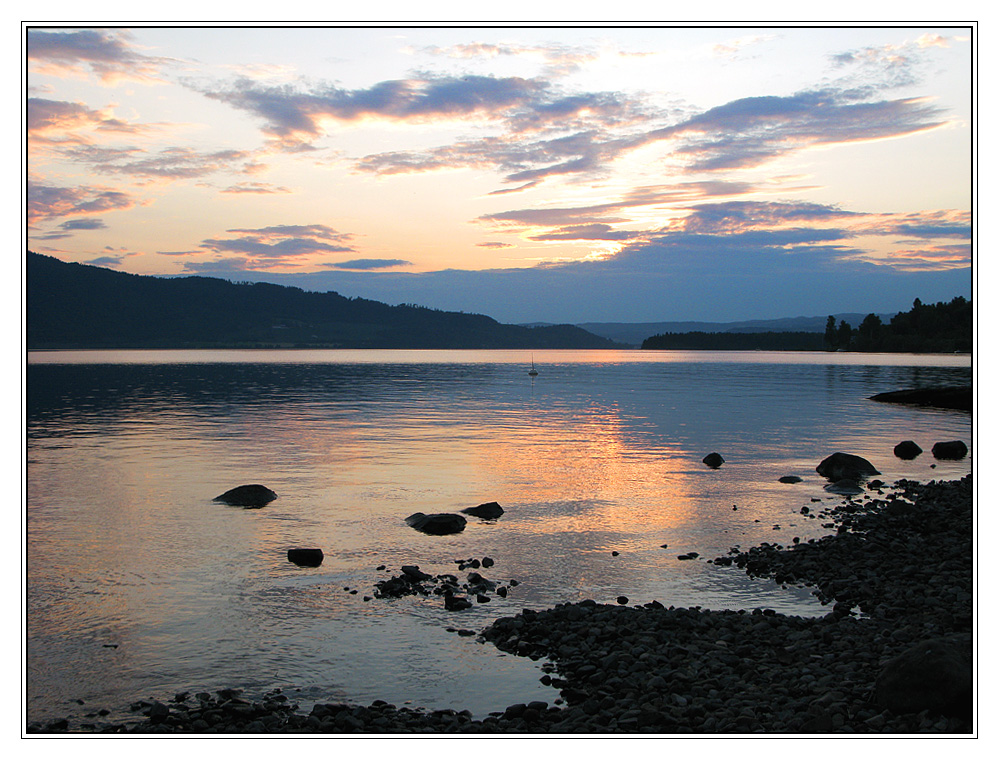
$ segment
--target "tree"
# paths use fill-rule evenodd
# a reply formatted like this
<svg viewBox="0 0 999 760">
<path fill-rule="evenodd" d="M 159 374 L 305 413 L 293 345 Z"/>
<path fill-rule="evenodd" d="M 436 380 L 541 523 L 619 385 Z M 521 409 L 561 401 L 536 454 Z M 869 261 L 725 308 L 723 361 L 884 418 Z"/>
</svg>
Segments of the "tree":
<svg viewBox="0 0 999 760">
<path fill-rule="evenodd" d="M 838 346 L 837 339 L 837 335 L 835 318 L 833 315 L 829 315 L 825 329 L 824 340 L 827 348 L 834 349 Z"/>
<path fill-rule="evenodd" d="M 849 349 L 853 332 L 852 328 L 845 320 L 841 320 L 837 332 L 837 348 Z"/>
</svg>

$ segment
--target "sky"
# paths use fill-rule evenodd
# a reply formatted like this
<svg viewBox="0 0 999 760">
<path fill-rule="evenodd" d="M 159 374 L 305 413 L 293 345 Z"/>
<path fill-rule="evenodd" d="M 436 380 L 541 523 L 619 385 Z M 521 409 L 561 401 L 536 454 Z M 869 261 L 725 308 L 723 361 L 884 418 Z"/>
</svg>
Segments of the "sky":
<svg viewBox="0 0 999 760">
<path fill-rule="evenodd" d="M 971 26 L 568 26 L 80 26 L 28 25 L 24 29 L 27 248 L 38 253 L 138 274 L 215 276 L 240 281 L 262 280 L 384 301 L 487 314 L 503 322 L 641 322 L 675 320 L 723 321 L 908 310 L 914 298 L 930 302 L 972 295 L 973 33 Z"/>
</svg>

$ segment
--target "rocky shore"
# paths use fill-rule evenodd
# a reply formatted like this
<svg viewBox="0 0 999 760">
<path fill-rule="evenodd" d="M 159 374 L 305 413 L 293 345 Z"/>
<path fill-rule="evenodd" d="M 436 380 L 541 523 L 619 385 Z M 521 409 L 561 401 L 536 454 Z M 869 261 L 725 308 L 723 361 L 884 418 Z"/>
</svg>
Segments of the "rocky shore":
<svg viewBox="0 0 999 760">
<path fill-rule="evenodd" d="M 609 605 L 586 601 L 499 619 L 479 634 L 503 651 L 544 661 L 542 680 L 561 689 L 555 701 L 510 705 L 505 711 L 477 720 L 467 711 L 410 709 L 377 701 L 368 706 L 318 703 L 307 713 L 277 689 L 257 701 L 244 700 L 238 690 L 178 694 L 170 699 L 134 704 L 135 722 L 102 724 L 99 717 L 28 725 L 28 733 L 243 734 L 307 733 L 398 734 L 423 733 L 599 734 L 971 734 L 973 730 L 973 541 L 972 478 L 959 481 L 922 484 L 903 480 L 890 487 L 873 480 L 866 492 L 820 514 L 834 535 L 785 547 L 771 543 L 707 560 L 787 585 L 810 586 L 831 611 L 819 619 L 784 616 L 765 609 L 726 611 L 669 607 L 654 601 L 643 606 Z"/>
</svg>

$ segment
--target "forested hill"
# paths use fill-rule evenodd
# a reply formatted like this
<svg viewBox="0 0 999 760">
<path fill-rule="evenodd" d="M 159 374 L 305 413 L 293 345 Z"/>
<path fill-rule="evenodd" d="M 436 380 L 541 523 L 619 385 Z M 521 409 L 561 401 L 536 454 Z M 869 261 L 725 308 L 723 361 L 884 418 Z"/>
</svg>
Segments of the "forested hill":
<svg viewBox="0 0 999 760">
<path fill-rule="evenodd" d="M 614 348 L 618 344 L 569 324 L 533 328 L 501 324 L 488 316 L 441 311 L 415 306 L 392 306 L 379 302 L 264 283 L 236 283 L 209 277 L 162 278 L 123 273 L 88 265 L 68 263 L 28 251 L 26 259 L 27 349 L 65 348 L 310 347 L 365 348 Z"/>
</svg>

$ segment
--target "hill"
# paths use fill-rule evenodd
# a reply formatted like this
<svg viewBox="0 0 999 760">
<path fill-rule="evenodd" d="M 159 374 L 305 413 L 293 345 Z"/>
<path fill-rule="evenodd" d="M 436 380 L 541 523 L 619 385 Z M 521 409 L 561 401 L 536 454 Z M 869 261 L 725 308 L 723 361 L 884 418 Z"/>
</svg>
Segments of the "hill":
<svg viewBox="0 0 999 760">
<path fill-rule="evenodd" d="M 268 283 L 237 283 L 206 277 L 164 278 L 123 273 L 93 266 L 65 262 L 29 251 L 26 258 L 27 349 L 64 348 L 222 348 L 227 347 L 442 348 L 616 348 L 618 344 L 569 324 L 533 328 L 502 324 L 488 316 L 436 310 L 412 305 L 393 306 L 370 300 L 346 297 L 334 292 L 319 293 Z"/>
</svg>

